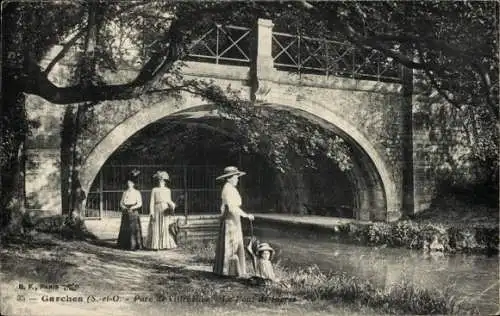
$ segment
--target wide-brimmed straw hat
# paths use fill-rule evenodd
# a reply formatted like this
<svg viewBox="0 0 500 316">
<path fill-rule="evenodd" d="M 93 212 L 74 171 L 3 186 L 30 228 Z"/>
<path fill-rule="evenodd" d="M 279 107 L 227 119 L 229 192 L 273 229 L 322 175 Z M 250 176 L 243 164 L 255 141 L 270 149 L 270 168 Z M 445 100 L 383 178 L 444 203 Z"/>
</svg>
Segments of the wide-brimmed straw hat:
<svg viewBox="0 0 500 316">
<path fill-rule="evenodd" d="M 166 180 L 166 181 L 170 180 L 169 174 L 165 171 L 157 171 L 153 176 L 153 178 L 160 180 Z"/>
<path fill-rule="evenodd" d="M 237 175 L 239 177 L 245 175 L 246 173 L 242 171 L 238 170 L 238 168 L 233 166 L 229 166 L 224 169 L 224 174 L 216 178 L 218 180 L 234 176 L 235 175 Z"/>
<path fill-rule="evenodd" d="M 274 254 L 274 249 L 267 243 L 260 243 L 257 248 L 257 249 L 256 253 L 258 254 L 264 251 L 268 251 L 270 252 L 270 256 L 271 258 Z"/>
</svg>

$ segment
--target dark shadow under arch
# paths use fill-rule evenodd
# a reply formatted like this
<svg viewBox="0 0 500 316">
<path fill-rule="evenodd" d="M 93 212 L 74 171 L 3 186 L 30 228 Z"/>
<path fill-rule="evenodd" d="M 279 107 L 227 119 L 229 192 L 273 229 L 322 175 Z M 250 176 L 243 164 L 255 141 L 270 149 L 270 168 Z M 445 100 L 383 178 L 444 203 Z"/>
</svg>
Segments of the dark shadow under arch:
<svg viewBox="0 0 500 316">
<path fill-rule="evenodd" d="M 362 219 L 387 220 L 387 209 L 394 209 L 396 204 L 394 193 L 393 182 L 388 177 L 388 170 L 376 152 L 366 140 L 359 142 L 355 138 L 364 140 L 359 132 L 353 138 L 350 133 L 335 124 L 336 118 L 321 118 L 305 110 L 284 105 L 273 105 L 263 105 L 271 109 L 286 110 L 293 114 L 306 118 L 312 122 L 333 131 L 344 139 L 355 149 L 353 170 L 347 175 L 355 187 L 355 206 L 358 210 L 358 217 Z M 105 145 L 112 139 L 115 143 L 120 136 L 124 142 L 132 135 L 143 129 L 150 124 L 167 117 L 179 120 L 196 117 L 201 118 L 218 116 L 214 113 L 215 107 L 210 105 L 199 106 L 185 107 L 185 110 L 165 109 L 157 108 L 153 110 L 159 113 L 165 113 L 160 117 L 153 117 L 148 113 L 138 113 L 123 122 L 126 126 L 112 131 L 99 143 L 89 155 L 83 167 L 83 186 L 88 190 L 99 170 L 116 149 Z M 144 123 L 138 124 L 133 119 L 138 119 Z M 127 130 L 127 126 L 132 126 L 132 130 Z M 341 126 L 345 126 L 347 122 L 342 122 Z"/>
</svg>

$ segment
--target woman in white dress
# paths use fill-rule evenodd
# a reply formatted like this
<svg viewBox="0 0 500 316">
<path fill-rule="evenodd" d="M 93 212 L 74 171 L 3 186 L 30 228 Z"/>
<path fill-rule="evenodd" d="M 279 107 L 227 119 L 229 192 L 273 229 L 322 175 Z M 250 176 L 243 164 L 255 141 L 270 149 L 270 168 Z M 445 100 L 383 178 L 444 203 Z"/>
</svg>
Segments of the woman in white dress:
<svg viewBox="0 0 500 316">
<path fill-rule="evenodd" d="M 215 260 L 213 268 L 213 272 L 219 275 L 228 275 L 241 277 L 246 275 L 246 267 L 241 220 L 241 216 L 251 220 L 255 219 L 252 215 L 245 212 L 241 209 L 242 199 L 236 187 L 237 186 L 239 177 L 245 175 L 246 173 L 238 170 L 235 166 L 231 166 L 224 169 L 224 174 L 216 179 L 227 179 L 222 191 L 221 196 L 222 200 L 221 211 L 221 219 L 218 240 L 216 246 Z"/>
<path fill-rule="evenodd" d="M 169 230 L 169 226 L 174 223 L 174 210 L 176 206 L 171 197 L 171 191 L 167 186 L 167 182 L 169 179 L 168 173 L 164 171 L 159 171 L 153 176 L 158 182 L 158 186 L 152 189 L 150 203 L 150 221 L 146 246 L 151 249 L 155 250 L 176 248 L 177 246 L 173 237 Z"/>
</svg>

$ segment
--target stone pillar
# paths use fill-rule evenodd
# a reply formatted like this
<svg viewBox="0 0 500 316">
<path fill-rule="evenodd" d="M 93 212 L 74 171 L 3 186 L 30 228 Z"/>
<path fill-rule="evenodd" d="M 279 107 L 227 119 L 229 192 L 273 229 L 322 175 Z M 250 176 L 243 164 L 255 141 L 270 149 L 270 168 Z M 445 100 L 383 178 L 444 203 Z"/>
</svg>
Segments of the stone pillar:
<svg viewBox="0 0 500 316">
<path fill-rule="evenodd" d="M 256 27 L 255 47 L 252 58 L 250 74 L 250 83 L 251 87 L 250 92 L 250 100 L 257 102 L 265 102 L 266 97 L 270 91 L 269 85 L 264 81 L 271 79 L 274 72 L 274 63 L 272 55 L 272 32 L 273 24 L 271 20 L 263 19 L 258 19 Z"/>
<path fill-rule="evenodd" d="M 271 20 L 263 19 L 258 19 L 257 24 L 257 54 L 256 59 L 257 73 L 258 77 L 263 79 L 267 78 L 269 74 L 273 71 L 274 64 L 272 54 L 272 29 L 274 25 Z"/>
<path fill-rule="evenodd" d="M 61 214 L 62 210 L 62 203 L 60 189 L 61 176 L 60 171 L 60 148 L 28 148 L 26 152 L 27 156 L 25 183 L 26 199 L 26 207 L 27 211 L 32 211 L 48 215 Z"/>
<path fill-rule="evenodd" d="M 412 144 L 413 192 L 413 203 L 414 205 L 412 214 L 416 214 L 429 208 L 436 194 L 436 180 L 431 172 L 431 166 L 428 157 L 427 146 L 430 142 L 429 135 L 430 128 L 425 122 L 426 111 L 422 109 L 422 105 L 429 101 L 426 92 L 422 91 L 423 83 L 421 81 L 424 77 L 423 71 L 413 70 L 412 77 L 413 82 L 412 105 Z"/>
<path fill-rule="evenodd" d="M 356 218 L 357 220 L 366 221 L 370 221 L 371 219 L 371 211 L 372 211 L 370 203 L 369 204 L 370 198 L 370 194 L 368 190 L 364 189 L 359 191 L 359 195 L 361 200 L 361 204 L 358 210 Z"/>
<path fill-rule="evenodd" d="M 351 176 L 351 180 L 355 185 L 356 196 L 357 202 L 355 219 L 363 221 L 368 221 L 370 220 L 372 208 L 370 194 L 367 183 L 367 179 L 360 169 L 357 164 L 350 170 Z"/>
<path fill-rule="evenodd" d="M 25 185 L 26 199 L 25 203 L 27 211 L 32 211 L 41 215 L 53 215 L 62 213 L 60 159 L 60 131 L 61 117 L 64 107 L 51 104 L 38 97 L 31 95 L 27 97 L 26 106 L 29 119 L 33 119 L 39 122 L 39 127 L 32 130 L 32 134 L 27 139 L 26 154 Z"/>
<path fill-rule="evenodd" d="M 412 128 L 413 132 L 413 186 L 414 187 L 413 194 L 414 205 L 413 214 L 421 212 L 429 208 L 435 195 L 436 187 L 436 183 L 432 173 L 431 172 L 431 167 L 426 156 L 426 145 L 429 144 L 429 127 L 423 124 L 422 119 L 419 118 L 421 113 L 420 106 L 420 102 L 422 102 L 422 95 L 415 93 L 413 96 L 413 124 Z"/>
<path fill-rule="evenodd" d="M 400 127 L 402 158 L 402 183 L 403 187 L 402 194 L 402 210 L 405 215 L 410 215 L 414 213 L 414 191 L 413 174 L 414 170 L 413 161 L 413 119 L 412 115 L 413 97 L 413 70 L 403 66 L 401 67 L 402 87 L 402 99 L 400 113 Z"/>
</svg>

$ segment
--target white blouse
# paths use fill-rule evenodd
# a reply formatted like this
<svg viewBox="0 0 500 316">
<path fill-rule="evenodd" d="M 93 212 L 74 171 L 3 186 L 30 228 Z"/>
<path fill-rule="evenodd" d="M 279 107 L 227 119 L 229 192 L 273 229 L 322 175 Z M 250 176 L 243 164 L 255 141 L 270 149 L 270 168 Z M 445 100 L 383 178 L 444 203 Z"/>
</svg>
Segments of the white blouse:
<svg viewBox="0 0 500 316">
<path fill-rule="evenodd" d="M 122 208 L 126 208 L 126 205 L 134 205 L 130 208 L 132 209 L 137 209 L 142 207 L 142 196 L 140 192 L 138 190 L 134 189 L 128 189 L 123 193 L 120 205 Z"/>
<path fill-rule="evenodd" d="M 231 184 L 227 182 L 226 182 L 222 190 L 221 196 L 222 202 L 221 209 L 221 213 L 223 213 L 225 209 L 226 204 L 227 205 L 230 211 L 235 213 L 237 214 L 241 214 L 242 212 L 240 208 L 242 204 L 242 200 L 240 195 L 237 189 Z"/>
</svg>

